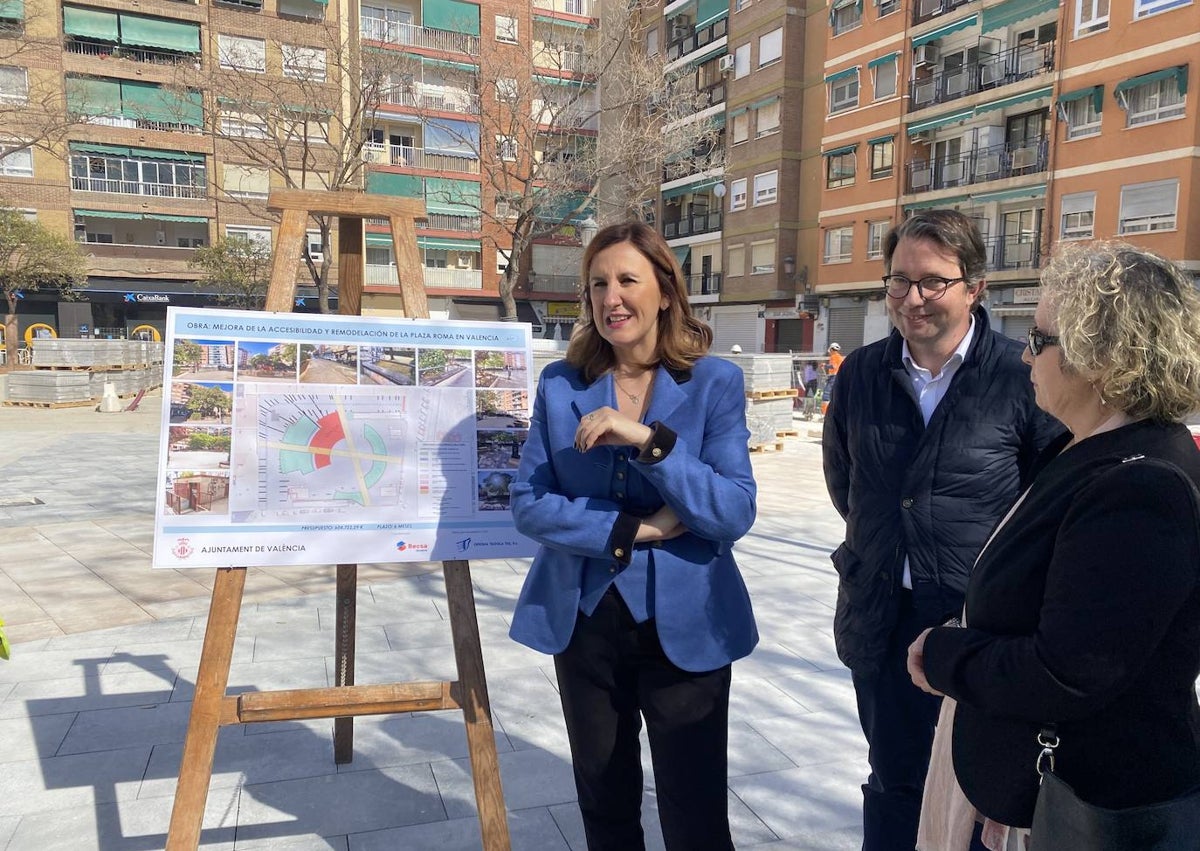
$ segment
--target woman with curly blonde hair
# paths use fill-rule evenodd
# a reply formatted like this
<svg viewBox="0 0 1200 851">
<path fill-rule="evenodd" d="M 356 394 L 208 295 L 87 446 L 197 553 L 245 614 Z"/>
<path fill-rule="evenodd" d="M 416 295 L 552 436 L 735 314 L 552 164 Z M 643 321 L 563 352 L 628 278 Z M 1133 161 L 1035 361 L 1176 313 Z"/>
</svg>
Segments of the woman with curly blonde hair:
<svg viewBox="0 0 1200 851">
<path fill-rule="evenodd" d="M 1026 354 L 1038 405 L 1061 420 L 1070 431 L 1041 457 L 1037 477 L 995 531 L 976 562 L 967 591 L 962 627 L 927 629 L 909 649 L 909 671 L 918 687 L 945 696 L 923 809 L 919 847 L 923 851 L 966 849 L 977 819 L 988 849 L 1024 848 L 1039 789 L 1039 732 L 1052 730 L 1058 737 L 1055 772 L 1085 802 L 1116 810 L 1170 801 L 1200 790 L 1200 710 L 1195 689 L 1200 666 L 1200 455 L 1181 419 L 1200 408 L 1200 293 L 1176 264 L 1149 252 L 1116 242 L 1065 247 L 1048 264 Z M 1133 842 L 1128 849 L 1164 846 Z"/>
</svg>

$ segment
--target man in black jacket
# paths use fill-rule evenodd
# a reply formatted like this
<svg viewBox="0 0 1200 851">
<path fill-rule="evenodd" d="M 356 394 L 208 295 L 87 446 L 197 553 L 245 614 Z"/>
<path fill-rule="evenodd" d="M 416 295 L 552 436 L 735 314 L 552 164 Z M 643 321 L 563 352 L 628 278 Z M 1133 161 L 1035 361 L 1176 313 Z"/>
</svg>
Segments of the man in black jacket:
<svg viewBox="0 0 1200 851">
<path fill-rule="evenodd" d="M 915 688 L 906 671 L 906 649 L 920 631 L 960 614 L 968 574 L 991 529 L 1017 497 L 1036 455 L 1063 427 L 1036 408 L 1021 345 L 992 330 L 981 302 L 985 287 L 986 249 L 976 227 L 955 211 L 925 211 L 910 218 L 887 235 L 884 246 L 886 303 L 893 330 L 889 337 L 852 352 L 839 371 L 839 392 L 826 417 L 823 436 L 825 476 L 832 500 L 846 522 L 846 539 L 832 556 L 840 579 L 834 631 L 839 658 L 851 669 L 861 723 L 869 745 L 870 776 L 864 787 L 864 851 L 913 851 L 939 700 Z"/>
</svg>

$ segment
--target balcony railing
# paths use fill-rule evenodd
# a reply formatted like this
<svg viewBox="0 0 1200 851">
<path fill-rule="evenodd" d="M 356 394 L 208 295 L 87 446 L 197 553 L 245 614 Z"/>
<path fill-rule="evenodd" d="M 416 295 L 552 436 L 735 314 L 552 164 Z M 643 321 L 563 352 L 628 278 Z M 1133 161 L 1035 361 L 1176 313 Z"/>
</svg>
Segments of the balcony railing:
<svg viewBox="0 0 1200 851">
<path fill-rule="evenodd" d="M 528 290 L 532 292 L 556 294 L 567 294 L 573 296 L 578 296 L 580 289 L 580 278 L 572 275 L 545 275 L 530 273 L 527 284 Z"/>
<path fill-rule="evenodd" d="M 1035 45 L 1019 46 L 994 55 L 989 55 L 956 68 L 943 69 L 926 78 L 910 82 L 910 95 L 913 109 L 944 103 L 1031 77 L 1054 68 L 1054 42 Z"/>
<path fill-rule="evenodd" d="M 587 59 L 583 51 L 567 50 L 540 42 L 535 42 L 533 48 L 533 59 L 535 67 L 568 72 L 584 72 L 587 68 Z"/>
<path fill-rule="evenodd" d="M 666 52 L 668 61 L 672 61 L 704 47 L 721 38 L 726 36 L 728 31 L 728 18 L 723 18 L 709 25 L 698 30 L 679 34 L 667 43 Z"/>
<path fill-rule="evenodd" d="M 122 116 L 87 116 L 86 119 L 81 119 L 81 123 L 113 127 L 146 130 L 200 134 L 204 132 L 204 127 L 185 123 L 157 121 L 139 118 L 130 118 Z"/>
<path fill-rule="evenodd" d="M 432 109 L 465 114 L 479 114 L 479 99 L 478 95 L 462 89 L 427 86 L 417 84 L 392 86 L 384 89 L 380 94 L 386 102 L 418 109 Z"/>
<path fill-rule="evenodd" d="M 719 295 L 721 291 L 722 273 L 718 272 L 711 272 L 706 274 L 689 275 L 686 279 L 687 291 L 689 296 Z"/>
<path fill-rule="evenodd" d="M 207 190 L 205 186 L 195 186 L 142 182 L 93 177 L 84 177 L 72 176 L 72 190 L 147 196 L 172 198 L 203 199 L 207 197 Z"/>
<path fill-rule="evenodd" d="M 478 56 L 480 48 L 480 37 L 464 33 L 454 32 L 391 21 L 364 15 L 360 20 L 360 35 L 365 39 L 391 44 L 428 48 L 448 52 Z"/>
<path fill-rule="evenodd" d="M 424 223 L 418 222 L 417 228 L 427 230 L 437 230 L 463 232 L 477 232 L 481 230 L 482 225 L 480 216 L 456 215 L 437 213 L 428 213 Z"/>
<path fill-rule="evenodd" d="M 1040 237 L 1039 233 L 1024 235 L 1000 236 L 987 238 L 985 242 L 987 249 L 987 270 L 992 271 L 1026 268 L 1039 268 L 1042 264 Z"/>
<path fill-rule="evenodd" d="M 916 25 L 967 4 L 970 0 L 917 0 L 913 9 L 913 24 Z"/>
<path fill-rule="evenodd" d="M 533 0 L 533 9 L 583 16 L 595 17 L 595 0 Z"/>
<path fill-rule="evenodd" d="M 424 285 L 429 287 L 482 290 L 482 271 L 451 268 L 441 268 L 423 267 Z M 376 286 L 400 286 L 395 265 L 381 265 L 367 264 L 365 268 L 364 284 Z"/>
<path fill-rule="evenodd" d="M 479 159 L 470 156 L 431 151 L 405 146 L 380 143 L 366 143 L 363 148 L 363 157 L 365 161 L 380 164 L 387 164 L 417 169 L 424 169 L 469 174 L 479 174 Z"/>
<path fill-rule="evenodd" d="M 136 62 L 170 65 L 190 64 L 200 69 L 202 61 L 201 54 L 183 53 L 146 47 L 113 44 L 105 42 L 94 42 L 70 38 L 65 41 L 65 52 L 98 58 L 102 60 L 113 59 L 126 59 Z"/>
<path fill-rule="evenodd" d="M 682 218 L 677 221 L 663 221 L 663 237 L 669 239 L 677 237 L 715 232 L 722 229 L 722 214 L 718 212 L 711 212 L 703 215 L 693 215 Z"/>
<path fill-rule="evenodd" d="M 1029 140 L 1007 143 L 969 151 L 960 155 L 938 160 L 915 159 L 906 163 L 907 181 L 907 193 L 917 193 L 980 183 L 1011 177 L 1046 171 L 1048 146 L 1046 136 Z"/>
</svg>

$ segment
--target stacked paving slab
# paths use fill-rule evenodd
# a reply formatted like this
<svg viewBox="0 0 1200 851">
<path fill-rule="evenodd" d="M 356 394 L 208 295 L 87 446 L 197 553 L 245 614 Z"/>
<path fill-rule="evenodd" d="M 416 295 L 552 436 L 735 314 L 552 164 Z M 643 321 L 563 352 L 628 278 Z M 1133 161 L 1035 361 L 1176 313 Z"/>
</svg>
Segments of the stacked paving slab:
<svg viewBox="0 0 1200 851">
<path fill-rule="evenodd" d="M 793 433 L 792 411 L 798 392 L 793 386 L 792 358 L 790 353 L 765 353 L 761 354 L 729 354 L 720 356 L 739 367 L 743 373 L 747 400 L 746 414 L 747 424 L 751 432 L 749 442 L 752 447 L 763 447 L 776 444 L 780 437 Z"/>
<path fill-rule="evenodd" d="M 106 383 L 112 383 L 118 396 L 127 397 L 162 385 L 163 377 L 163 344 L 149 341 L 129 340 L 37 339 L 32 342 L 32 369 L 11 371 L 8 376 L 6 404 L 56 406 L 87 405 L 102 398 Z"/>
</svg>

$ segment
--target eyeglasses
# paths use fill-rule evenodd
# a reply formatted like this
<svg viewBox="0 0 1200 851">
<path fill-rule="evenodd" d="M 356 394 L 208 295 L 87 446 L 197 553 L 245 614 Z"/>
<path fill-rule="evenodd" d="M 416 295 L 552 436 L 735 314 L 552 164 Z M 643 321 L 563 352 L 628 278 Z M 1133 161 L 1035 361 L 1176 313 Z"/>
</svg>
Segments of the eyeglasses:
<svg viewBox="0 0 1200 851">
<path fill-rule="evenodd" d="M 1056 346 L 1060 345 L 1059 337 L 1047 334 L 1035 326 L 1031 326 L 1028 331 L 1028 346 L 1031 353 L 1035 357 L 1041 354 L 1046 346 Z"/>
<path fill-rule="evenodd" d="M 914 284 L 918 289 L 919 295 L 926 300 L 935 300 L 941 298 L 952 285 L 961 282 L 965 282 L 966 278 L 946 278 L 938 276 L 927 276 L 917 280 L 908 279 L 905 275 L 887 275 L 882 278 L 887 295 L 892 298 L 901 299 L 905 298 Z"/>
</svg>

